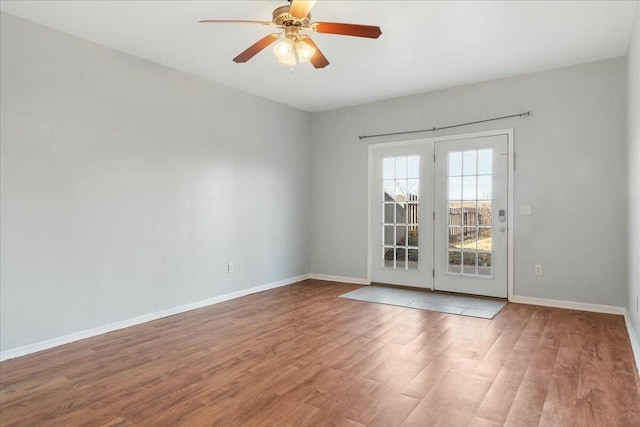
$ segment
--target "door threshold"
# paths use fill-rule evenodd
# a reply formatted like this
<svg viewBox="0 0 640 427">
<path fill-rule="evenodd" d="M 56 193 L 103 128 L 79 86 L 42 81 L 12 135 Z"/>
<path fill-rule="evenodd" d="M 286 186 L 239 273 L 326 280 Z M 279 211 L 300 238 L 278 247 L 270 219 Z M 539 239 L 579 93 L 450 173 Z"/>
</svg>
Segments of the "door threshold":
<svg viewBox="0 0 640 427">
<path fill-rule="evenodd" d="M 373 286 L 391 288 L 411 290 L 419 291 L 442 295 L 457 296 L 466 296 L 480 298 L 484 298 L 490 300 L 504 301 L 508 301 L 507 297 L 503 298 L 481 295 L 460 293 L 456 292 L 434 290 L 427 288 L 405 285 L 390 284 L 377 282 L 372 282 L 369 286 Z"/>
</svg>

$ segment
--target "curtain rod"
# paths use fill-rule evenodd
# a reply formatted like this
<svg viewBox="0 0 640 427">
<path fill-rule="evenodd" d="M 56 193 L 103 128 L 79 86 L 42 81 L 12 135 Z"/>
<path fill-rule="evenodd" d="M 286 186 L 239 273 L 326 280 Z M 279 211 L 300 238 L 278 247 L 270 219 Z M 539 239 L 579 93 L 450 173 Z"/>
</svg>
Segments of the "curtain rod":
<svg viewBox="0 0 640 427">
<path fill-rule="evenodd" d="M 460 124 L 453 125 L 441 127 L 434 127 L 430 129 L 397 132 L 369 135 L 360 135 L 359 138 L 360 140 L 370 138 L 385 136 L 389 136 L 407 134 L 419 133 L 424 132 L 428 132 L 459 127 L 469 125 L 492 121 L 516 117 L 529 116 L 531 111 L 527 111 L 527 112 L 505 116 L 464 123 Z"/>
</svg>

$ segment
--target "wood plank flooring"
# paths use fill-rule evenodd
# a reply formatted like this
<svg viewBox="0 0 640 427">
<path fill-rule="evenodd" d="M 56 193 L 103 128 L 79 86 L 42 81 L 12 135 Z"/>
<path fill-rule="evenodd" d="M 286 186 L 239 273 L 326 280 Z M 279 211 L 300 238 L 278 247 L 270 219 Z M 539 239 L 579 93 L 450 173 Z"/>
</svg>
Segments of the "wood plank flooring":
<svg viewBox="0 0 640 427">
<path fill-rule="evenodd" d="M 0 364 L 0 425 L 7 426 L 139 425 L 302 426 L 640 426 L 639 380 L 622 317 L 509 303 L 493 320 L 488 320 L 338 298 L 359 286 L 310 280 L 88 339 Z"/>
</svg>

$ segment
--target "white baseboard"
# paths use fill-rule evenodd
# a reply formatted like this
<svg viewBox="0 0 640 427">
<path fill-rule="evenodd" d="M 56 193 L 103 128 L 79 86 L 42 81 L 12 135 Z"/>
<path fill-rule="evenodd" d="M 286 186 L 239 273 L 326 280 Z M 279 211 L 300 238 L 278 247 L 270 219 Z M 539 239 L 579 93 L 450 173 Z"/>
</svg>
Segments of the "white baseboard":
<svg viewBox="0 0 640 427">
<path fill-rule="evenodd" d="M 585 311 L 610 314 L 624 315 L 626 312 L 626 308 L 624 307 L 605 305 L 587 303 L 539 298 L 534 297 L 520 296 L 515 295 L 509 301 L 514 303 L 518 303 L 551 307 Z"/>
<path fill-rule="evenodd" d="M 201 308 L 252 294 L 288 285 L 305 280 L 311 277 L 307 274 L 278 281 L 199 301 L 194 302 L 139 316 L 133 318 L 62 336 L 15 348 L 0 352 L 0 361 L 11 359 L 88 338 L 125 328 L 181 313 Z"/>
<path fill-rule="evenodd" d="M 327 281 L 349 283 L 351 284 L 370 285 L 371 282 L 365 278 L 358 278 L 338 276 L 319 274 L 311 274 L 310 277 L 312 279 Z"/>
<path fill-rule="evenodd" d="M 628 312 L 625 312 L 624 317 L 631 344 L 632 349 L 636 365 L 637 370 L 640 375 L 640 343 L 638 339 L 638 336 L 634 328 L 629 315 Z"/>
</svg>

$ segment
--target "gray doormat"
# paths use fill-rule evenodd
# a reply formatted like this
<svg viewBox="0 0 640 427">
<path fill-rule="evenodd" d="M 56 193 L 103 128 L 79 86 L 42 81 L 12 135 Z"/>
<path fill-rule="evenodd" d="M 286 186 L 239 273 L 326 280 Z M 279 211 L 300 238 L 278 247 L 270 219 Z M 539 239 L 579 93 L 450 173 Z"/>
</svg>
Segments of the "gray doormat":
<svg viewBox="0 0 640 427">
<path fill-rule="evenodd" d="M 506 305 L 506 301 L 497 299 L 457 295 L 453 294 L 378 286 L 366 286 L 342 295 L 339 297 L 356 300 L 392 305 L 467 316 L 491 319 Z"/>
</svg>

